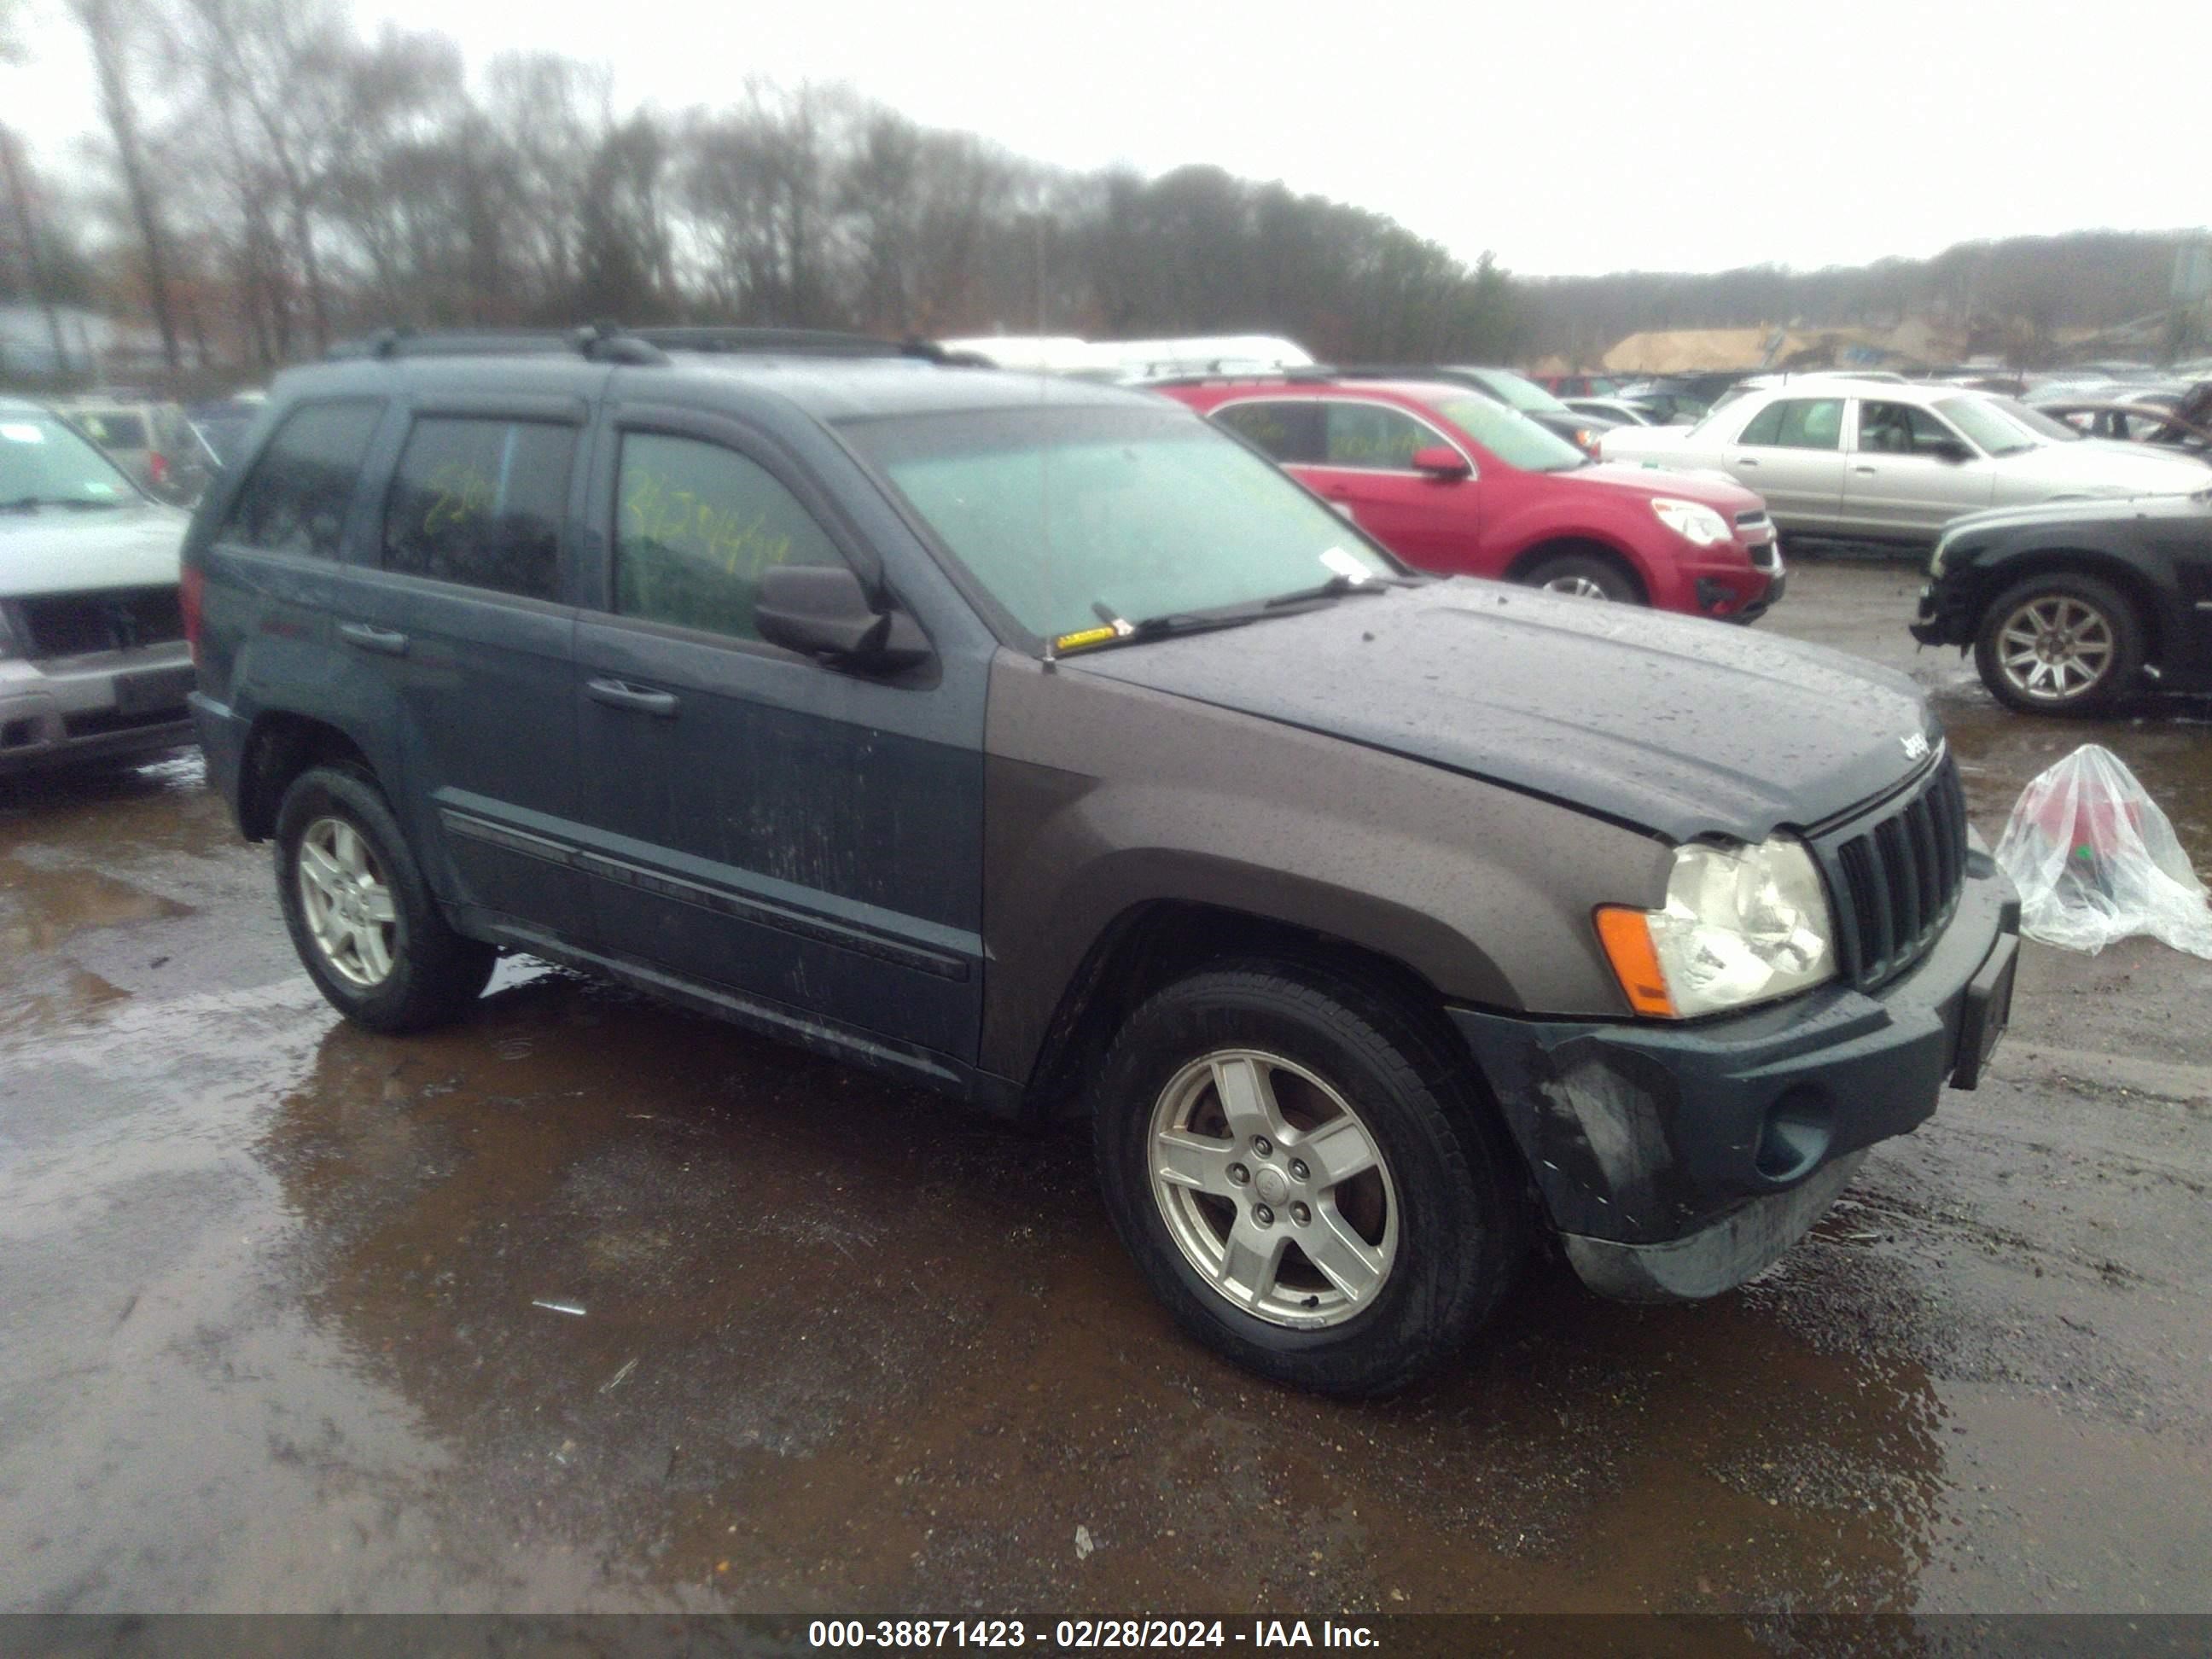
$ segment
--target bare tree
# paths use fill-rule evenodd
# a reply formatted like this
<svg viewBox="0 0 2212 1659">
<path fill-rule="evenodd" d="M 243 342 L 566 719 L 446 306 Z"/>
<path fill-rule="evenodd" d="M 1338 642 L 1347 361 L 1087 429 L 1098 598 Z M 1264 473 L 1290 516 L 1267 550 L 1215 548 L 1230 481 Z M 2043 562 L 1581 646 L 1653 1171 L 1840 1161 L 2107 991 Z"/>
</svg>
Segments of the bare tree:
<svg viewBox="0 0 2212 1659">
<path fill-rule="evenodd" d="M 139 116 L 131 75 L 131 35 L 136 19 L 133 0 L 70 0 L 71 9 L 86 33 L 93 58 L 105 119 L 125 190 L 130 212 L 143 248 L 148 297 L 168 366 L 173 371 L 182 365 L 170 289 L 170 255 L 167 234 L 155 197 L 139 128 Z"/>
</svg>

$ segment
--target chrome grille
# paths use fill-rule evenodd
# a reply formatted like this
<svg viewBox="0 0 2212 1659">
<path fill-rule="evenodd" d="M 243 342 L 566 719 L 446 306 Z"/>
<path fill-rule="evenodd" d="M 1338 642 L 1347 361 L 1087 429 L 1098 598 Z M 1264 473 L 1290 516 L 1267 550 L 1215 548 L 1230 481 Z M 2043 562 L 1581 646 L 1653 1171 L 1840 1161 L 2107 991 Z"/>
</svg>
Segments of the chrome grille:
<svg viewBox="0 0 2212 1659">
<path fill-rule="evenodd" d="M 1954 912 L 1966 872 L 1967 818 L 1964 793 L 1954 762 L 1948 752 L 1906 793 L 1814 840 L 1836 902 L 1839 965 L 1844 975 L 1862 988 L 1872 988 L 1904 972 L 1924 956 Z"/>
</svg>

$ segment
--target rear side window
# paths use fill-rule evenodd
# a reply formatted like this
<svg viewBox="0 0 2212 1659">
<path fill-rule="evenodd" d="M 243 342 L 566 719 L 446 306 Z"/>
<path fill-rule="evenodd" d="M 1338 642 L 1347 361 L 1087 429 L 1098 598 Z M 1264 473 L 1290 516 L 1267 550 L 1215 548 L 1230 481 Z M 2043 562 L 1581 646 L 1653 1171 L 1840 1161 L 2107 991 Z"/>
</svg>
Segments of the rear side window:
<svg viewBox="0 0 2212 1659">
<path fill-rule="evenodd" d="M 1770 404 L 1750 420 L 1738 441 L 1743 445 L 1825 450 L 1839 449 L 1844 403 L 1839 399 L 1783 399 Z"/>
<path fill-rule="evenodd" d="M 565 514 L 576 430 L 567 425 L 481 418 L 428 417 L 416 421 L 404 448 L 386 507 L 382 563 L 390 570 L 524 597 L 552 599 L 560 594 L 559 530 Z"/>
<path fill-rule="evenodd" d="M 231 508 L 222 538 L 252 548 L 326 558 L 337 556 L 348 511 L 370 441 L 381 414 L 380 403 L 351 400 L 304 405 L 288 416 L 265 447 Z"/>
<path fill-rule="evenodd" d="M 760 465 L 734 451 L 707 441 L 665 434 L 631 433 L 623 438 L 617 482 L 615 608 L 622 615 L 748 640 L 759 638 L 752 611 L 761 574 L 775 565 L 837 565 L 843 560 L 826 532 L 788 489 Z"/>
<path fill-rule="evenodd" d="M 1325 454 L 1321 404 L 1310 400 L 1242 403 L 1216 410 L 1213 421 L 1251 442 L 1279 463 L 1292 465 L 1320 465 Z"/>
</svg>

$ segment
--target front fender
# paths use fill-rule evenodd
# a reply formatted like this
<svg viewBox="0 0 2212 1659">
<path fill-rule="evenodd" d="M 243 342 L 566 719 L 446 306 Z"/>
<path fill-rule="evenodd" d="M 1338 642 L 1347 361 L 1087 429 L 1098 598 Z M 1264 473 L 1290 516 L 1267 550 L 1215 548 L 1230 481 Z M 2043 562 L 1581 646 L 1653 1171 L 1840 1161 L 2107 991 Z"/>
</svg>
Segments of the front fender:
<svg viewBox="0 0 2212 1659">
<path fill-rule="evenodd" d="M 1350 943 L 1403 964 L 1446 996 L 1471 1005 L 1527 1012 L 1620 1017 L 1627 1011 L 1589 923 L 1594 904 L 1664 888 L 1664 843 L 1548 800 L 1330 737 L 1115 681 L 1003 653 L 994 665 L 986 749 L 985 933 L 988 959 L 981 1065 L 1004 1076 L 1026 1076 L 1063 994 L 1097 940 L 1132 908 L 1164 899 L 1230 909 Z"/>
</svg>

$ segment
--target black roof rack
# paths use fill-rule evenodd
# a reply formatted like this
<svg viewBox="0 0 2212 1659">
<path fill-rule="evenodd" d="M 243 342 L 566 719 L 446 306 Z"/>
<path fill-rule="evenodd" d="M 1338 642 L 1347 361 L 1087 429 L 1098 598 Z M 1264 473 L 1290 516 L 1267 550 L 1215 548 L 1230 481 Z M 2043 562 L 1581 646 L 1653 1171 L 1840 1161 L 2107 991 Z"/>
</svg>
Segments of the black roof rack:
<svg viewBox="0 0 2212 1659">
<path fill-rule="evenodd" d="M 610 321 L 580 327 L 422 331 L 393 327 L 332 345 L 325 355 L 330 360 L 573 354 L 594 361 L 635 365 L 665 364 L 672 351 L 716 354 L 858 358 L 915 358 L 939 363 L 958 363 L 965 359 L 918 339 L 901 342 L 835 331 L 773 327 L 674 325 L 628 329 Z"/>
</svg>

